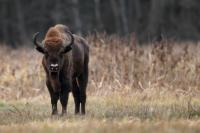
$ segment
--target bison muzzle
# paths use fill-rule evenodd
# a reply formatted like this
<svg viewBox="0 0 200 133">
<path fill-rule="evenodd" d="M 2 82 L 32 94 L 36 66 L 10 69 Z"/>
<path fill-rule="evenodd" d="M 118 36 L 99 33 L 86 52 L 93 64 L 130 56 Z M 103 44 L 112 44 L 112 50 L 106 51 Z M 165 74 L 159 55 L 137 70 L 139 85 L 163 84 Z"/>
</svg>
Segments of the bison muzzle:
<svg viewBox="0 0 200 133">
<path fill-rule="evenodd" d="M 51 98 L 52 110 L 52 115 L 56 114 L 58 113 L 57 108 L 57 103 L 59 98 L 62 106 L 62 115 L 66 113 L 69 93 L 71 91 L 73 95 L 75 104 L 75 114 L 79 114 L 81 106 L 81 113 L 85 115 L 86 94 L 86 90 L 88 79 L 88 74 L 89 52 L 89 48 L 88 44 L 85 39 L 79 36 L 72 34 L 67 26 L 59 24 L 52 27 L 50 27 L 45 36 L 44 40 L 40 44 L 37 40 L 39 33 L 36 33 L 33 38 L 33 41 L 35 45 L 37 50 L 44 55 L 42 60 L 42 64 L 46 73 L 46 85 L 48 89 Z"/>
</svg>

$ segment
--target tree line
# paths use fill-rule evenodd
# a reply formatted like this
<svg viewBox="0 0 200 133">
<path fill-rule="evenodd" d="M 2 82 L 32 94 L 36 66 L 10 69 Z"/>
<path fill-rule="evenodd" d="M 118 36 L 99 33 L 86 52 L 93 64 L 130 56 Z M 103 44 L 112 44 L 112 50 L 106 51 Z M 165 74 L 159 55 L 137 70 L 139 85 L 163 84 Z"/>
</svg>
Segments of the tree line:
<svg viewBox="0 0 200 133">
<path fill-rule="evenodd" d="M 132 33 L 136 34 L 138 40 L 145 41 L 151 40 L 156 37 L 162 34 L 167 38 L 176 38 L 182 40 L 198 40 L 200 37 L 200 1 L 196 0 L 0 0 L 0 42 L 6 43 L 13 46 L 24 44 L 29 44 L 33 33 L 39 31 L 43 33 L 51 26 L 55 24 L 60 23 L 68 25 L 73 32 L 84 36 L 90 34 L 98 32 L 105 32 L 108 34 L 117 34 L 121 36 L 128 36 Z"/>
</svg>

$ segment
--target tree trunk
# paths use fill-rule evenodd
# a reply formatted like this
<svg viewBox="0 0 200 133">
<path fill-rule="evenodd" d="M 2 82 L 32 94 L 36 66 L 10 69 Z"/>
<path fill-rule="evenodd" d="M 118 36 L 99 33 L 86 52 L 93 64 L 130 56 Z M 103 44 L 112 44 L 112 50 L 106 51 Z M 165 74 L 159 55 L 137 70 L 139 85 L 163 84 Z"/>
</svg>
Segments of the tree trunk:
<svg viewBox="0 0 200 133">
<path fill-rule="evenodd" d="M 116 0 L 110 0 L 110 2 L 113 13 L 115 21 L 115 28 L 117 33 L 120 34 L 121 32 L 120 19 L 120 18 L 117 5 Z"/>
<path fill-rule="evenodd" d="M 95 12 L 96 22 L 98 26 L 98 28 L 100 31 L 103 30 L 103 26 L 104 27 L 102 22 L 100 8 L 100 0 L 94 0 L 95 8 Z"/>
<path fill-rule="evenodd" d="M 6 0 L 2 0 L 1 4 L 2 4 L 1 14 L 2 18 L 2 23 L 1 25 L 2 29 L 1 27 L 2 31 L 1 31 L 3 36 L 2 39 L 3 41 L 7 42 L 8 40 L 8 34 L 7 27 L 8 29 L 7 24 L 7 22 L 8 20 L 6 16 L 7 16 L 6 8 L 7 6 Z"/>
<path fill-rule="evenodd" d="M 140 0 L 134 0 L 134 5 L 136 6 L 134 6 L 136 14 L 135 19 L 136 17 L 135 23 L 136 21 L 135 26 L 136 32 L 139 32 L 141 25 L 142 22 L 141 21 L 142 14 L 141 9 L 141 5 Z"/>
<path fill-rule="evenodd" d="M 79 6 L 79 1 L 77 0 L 72 0 L 73 7 L 72 10 L 74 19 L 75 27 L 76 32 L 81 35 L 82 33 L 82 26 L 80 17 Z"/>
<path fill-rule="evenodd" d="M 151 5 L 151 7 L 149 17 L 149 21 L 148 30 L 150 35 L 154 37 L 157 36 L 159 36 L 161 34 L 162 30 L 162 22 L 163 16 L 161 15 L 163 15 L 165 0 L 152 0 Z"/>
<path fill-rule="evenodd" d="M 55 3 L 55 10 L 52 14 L 52 17 L 55 23 L 56 24 L 61 23 L 62 13 L 61 8 L 61 4 L 60 0 L 56 0 Z"/>
<path fill-rule="evenodd" d="M 17 19 L 18 23 L 17 21 L 18 25 L 17 28 L 18 28 L 20 40 L 21 42 L 26 43 L 28 42 L 27 31 L 26 33 L 25 22 L 24 16 L 21 5 L 21 0 L 15 0 L 16 10 Z"/>
<path fill-rule="evenodd" d="M 122 21 L 123 31 L 123 32 L 126 36 L 129 32 L 128 29 L 128 22 L 126 12 L 125 5 L 125 1 L 124 0 L 120 0 L 120 13 Z"/>
</svg>

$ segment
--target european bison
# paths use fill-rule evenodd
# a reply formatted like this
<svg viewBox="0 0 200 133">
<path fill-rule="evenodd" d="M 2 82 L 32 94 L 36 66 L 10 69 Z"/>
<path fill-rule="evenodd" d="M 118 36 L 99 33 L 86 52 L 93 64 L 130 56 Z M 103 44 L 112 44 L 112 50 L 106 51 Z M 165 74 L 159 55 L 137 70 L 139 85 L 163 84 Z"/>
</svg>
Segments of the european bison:
<svg viewBox="0 0 200 133">
<path fill-rule="evenodd" d="M 59 98 L 62 106 L 62 115 L 66 113 L 68 100 L 69 92 L 72 91 L 74 99 L 75 105 L 75 114 L 78 114 L 80 110 L 81 105 L 81 114 L 85 114 L 86 94 L 86 90 L 88 79 L 88 73 L 89 51 L 89 47 L 85 39 L 79 36 L 72 34 L 67 26 L 59 24 L 52 27 L 50 27 L 46 34 L 44 39 L 41 43 L 37 42 L 37 38 L 40 33 L 36 33 L 33 38 L 33 41 L 36 47 L 37 51 L 38 51 L 44 54 L 42 64 L 46 73 L 46 85 L 49 91 L 51 99 L 52 109 L 52 115 L 56 114 L 58 113 L 57 108 L 57 104 Z"/>
</svg>

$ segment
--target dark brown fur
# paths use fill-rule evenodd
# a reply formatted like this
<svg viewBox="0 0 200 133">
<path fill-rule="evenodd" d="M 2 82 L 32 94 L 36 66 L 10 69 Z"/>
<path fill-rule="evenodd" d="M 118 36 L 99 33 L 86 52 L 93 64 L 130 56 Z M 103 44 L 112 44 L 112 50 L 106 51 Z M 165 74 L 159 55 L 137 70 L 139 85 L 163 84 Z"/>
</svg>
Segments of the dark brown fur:
<svg viewBox="0 0 200 133">
<path fill-rule="evenodd" d="M 45 54 L 44 55 L 42 62 L 44 69 L 46 73 L 46 84 L 50 94 L 51 98 L 52 110 L 52 114 L 57 114 L 57 103 L 59 98 L 62 105 L 62 114 L 66 113 L 69 92 L 72 91 L 74 99 L 75 105 L 75 114 L 79 113 L 80 109 L 80 104 L 81 106 L 81 114 L 85 114 L 86 93 L 86 89 L 88 80 L 88 72 L 89 52 L 89 48 L 87 44 L 86 40 L 79 36 L 75 35 L 73 35 L 74 39 L 74 42 L 72 46 L 72 50 L 69 51 L 63 54 L 60 54 L 60 52 L 68 41 L 69 37 L 66 31 L 69 31 L 69 28 L 63 25 L 59 24 L 49 29 L 43 41 L 44 48 L 46 52 L 42 52 Z M 49 65 L 53 63 L 55 63 L 59 64 L 59 71 L 54 73 L 49 70 Z"/>
</svg>

